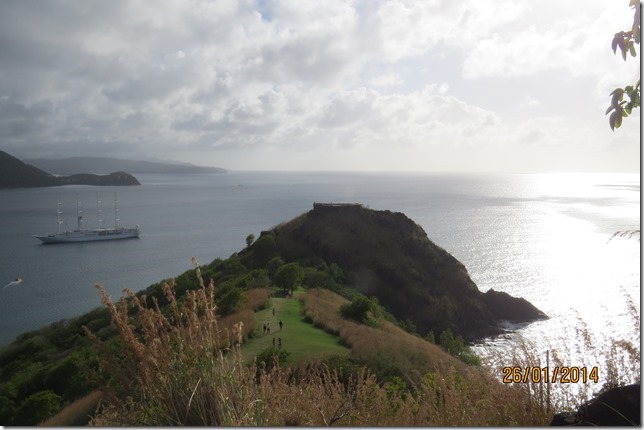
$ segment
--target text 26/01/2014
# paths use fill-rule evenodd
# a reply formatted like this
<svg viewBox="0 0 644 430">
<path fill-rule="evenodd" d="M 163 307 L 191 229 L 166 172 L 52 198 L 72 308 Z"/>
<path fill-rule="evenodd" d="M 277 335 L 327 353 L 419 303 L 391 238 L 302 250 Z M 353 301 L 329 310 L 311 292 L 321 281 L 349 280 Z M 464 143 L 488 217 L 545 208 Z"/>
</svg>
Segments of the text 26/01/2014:
<svg viewBox="0 0 644 430">
<path fill-rule="evenodd" d="M 557 366 L 552 368 L 546 367 L 503 367 L 503 383 L 529 383 L 527 382 L 537 383 L 543 382 L 548 383 L 578 383 L 580 382 L 585 383 L 589 381 L 597 383 L 599 378 L 597 366 L 591 368 L 585 367 L 561 367 Z"/>
</svg>

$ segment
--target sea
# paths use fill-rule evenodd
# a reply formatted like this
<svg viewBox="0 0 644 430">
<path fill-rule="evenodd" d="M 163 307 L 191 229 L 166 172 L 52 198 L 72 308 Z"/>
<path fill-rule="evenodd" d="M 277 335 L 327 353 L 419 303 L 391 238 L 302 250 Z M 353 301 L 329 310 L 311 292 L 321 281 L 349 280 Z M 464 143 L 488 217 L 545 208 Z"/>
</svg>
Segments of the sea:
<svg viewBox="0 0 644 430">
<path fill-rule="evenodd" d="M 421 226 L 431 240 L 461 261 L 481 291 L 492 289 L 527 299 L 550 317 L 528 325 L 507 326 L 507 333 L 473 346 L 480 354 L 517 349 L 518 342 L 527 343 L 537 355 L 551 349 L 571 351 L 571 366 L 594 366 L 591 356 L 575 355 L 582 335 L 600 350 L 608 350 L 612 340 L 624 340 L 640 348 L 639 314 L 641 297 L 640 174 L 577 173 L 491 174 L 302 172 L 249 172 L 233 171 L 223 174 L 136 174 L 142 186 L 122 187 L 75 186 L 0 190 L 0 346 L 6 345 L 22 333 L 81 314 L 101 305 L 95 285 L 100 283 L 115 300 L 127 289 L 138 291 L 190 269 L 193 256 L 201 265 L 230 255 L 244 248 L 247 235 L 255 235 L 312 209 L 314 202 L 362 203 L 372 209 L 402 212 Z M 61 207 L 62 230 L 75 228 L 79 209 L 86 228 L 141 225 L 141 238 L 115 241 L 44 245 L 32 235 L 57 232 L 57 208 Z M 19 284 L 10 284 L 18 277 L 24 280 Z"/>
</svg>

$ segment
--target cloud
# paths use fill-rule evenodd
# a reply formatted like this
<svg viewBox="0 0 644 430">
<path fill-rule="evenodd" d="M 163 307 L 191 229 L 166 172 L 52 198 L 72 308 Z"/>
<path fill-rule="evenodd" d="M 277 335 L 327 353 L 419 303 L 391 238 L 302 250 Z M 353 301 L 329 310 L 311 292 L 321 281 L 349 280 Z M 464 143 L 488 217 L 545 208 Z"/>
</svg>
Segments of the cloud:
<svg viewBox="0 0 644 430">
<path fill-rule="evenodd" d="M 505 16 L 512 16 L 516 21 L 500 21 L 481 35 L 475 46 L 469 49 L 463 64 L 463 75 L 467 80 L 490 76 L 499 77 L 525 77 L 538 75 L 548 71 L 558 71 L 574 77 L 585 76 L 601 77 L 616 69 L 609 46 L 613 34 L 622 28 L 629 29 L 632 24 L 633 11 L 626 7 L 606 7 L 598 2 L 559 2 L 552 0 L 545 0 L 538 3 L 525 3 L 522 8 L 515 8 L 513 13 Z M 630 63 L 627 68 L 632 75 L 637 66 Z M 618 21 L 623 23 L 620 28 Z"/>
<path fill-rule="evenodd" d="M 521 108 L 526 108 L 537 107 L 542 105 L 542 102 L 537 99 L 536 99 L 529 95 L 527 95 L 524 99 L 524 101 L 518 106 Z"/>
<path fill-rule="evenodd" d="M 403 79 L 401 78 L 399 74 L 391 71 L 374 77 L 369 81 L 370 86 L 377 87 L 385 87 L 398 86 L 404 83 Z"/>
<path fill-rule="evenodd" d="M 38 3 L 9 0 L 0 3 L 0 136 L 3 148 L 24 157 L 84 154 L 134 157 L 143 154 L 166 154 L 184 161 L 226 164 L 230 168 L 253 167 L 257 163 L 278 168 L 335 168 L 338 157 L 353 157 L 346 166 L 375 166 L 404 171 L 414 158 L 440 153 L 445 166 L 449 156 L 459 157 L 458 148 L 494 151 L 501 145 L 572 145 L 589 115 L 598 115 L 596 128 L 605 127 L 603 113 L 607 93 L 639 72 L 637 61 L 621 62 L 608 48 L 614 27 L 624 20 L 627 29 L 630 10 L 600 2 L 520 2 L 361 0 L 326 2 L 228 0 L 214 1 L 189 0 L 86 2 L 78 0 Z M 603 132 L 589 132 L 588 139 L 599 139 Z"/>
</svg>

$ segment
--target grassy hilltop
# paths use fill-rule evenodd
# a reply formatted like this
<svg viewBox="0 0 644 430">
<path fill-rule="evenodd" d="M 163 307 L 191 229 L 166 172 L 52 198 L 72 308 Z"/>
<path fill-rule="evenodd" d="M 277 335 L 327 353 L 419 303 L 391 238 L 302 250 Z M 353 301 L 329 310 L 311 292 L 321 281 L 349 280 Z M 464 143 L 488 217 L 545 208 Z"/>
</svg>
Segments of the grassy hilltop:
<svg viewBox="0 0 644 430">
<path fill-rule="evenodd" d="M 116 304 L 99 288 L 105 307 L 21 336 L 0 351 L 0 423 L 18 425 L 84 425 L 91 417 L 96 425 L 251 425 L 256 426 L 311 425 L 391 426 L 468 425 L 546 425 L 555 407 L 542 384 L 501 384 L 497 374 L 482 365 L 463 340 L 494 332 L 500 314 L 507 318 L 507 306 L 521 310 L 509 317 L 529 319 L 544 316 L 527 302 L 495 293 L 491 300 L 477 290 L 461 263 L 431 242 L 421 228 L 402 214 L 368 210 L 359 206 L 317 207 L 312 211 L 247 240 L 247 247 L 226 259 L 218 259 L 179 275 L 176 279 L 160 282 L 137 294 L 129 292 Z M 270 323 L 270 333 L 263 328 Z"/>
<path fill-rule="evenodd" d="M 411 322 L 423 337 L 431 331 L 436 335 L 447 329 L 469 341 L 501 333 L 499 326 L 500 320 L 523 322 L 546 318 L 545 314 L 525 300 L 494 292 L 481 293 L 471 279 L 464 265 L 445 250 L 433 243 L 421 227 L 402 213 L 371 210 L 359 205 L 339 205 L 315 204 L 313 210 L 266 233 L 249 252 L 250 256 L 239 253 L 245 264 L 261 263 L 274 254 L 283 256 L 286 261 L 320 259 L 330 264 L 336 264 L 342 269 L 351 288 L 363 294 L 376 297 L 398 320 Z"/>
</svg>

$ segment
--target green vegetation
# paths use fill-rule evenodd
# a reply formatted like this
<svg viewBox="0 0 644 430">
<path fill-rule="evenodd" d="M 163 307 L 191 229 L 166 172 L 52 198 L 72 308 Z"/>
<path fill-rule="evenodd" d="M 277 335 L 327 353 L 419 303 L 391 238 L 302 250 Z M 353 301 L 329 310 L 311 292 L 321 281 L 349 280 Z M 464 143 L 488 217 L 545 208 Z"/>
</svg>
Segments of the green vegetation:
<svg viewBox="0 0 644 430">
<path fill-rule="evenodd" d="M 277 365 L 281 366 L 285 364 L 288 356 L 291 354 L 284 349 L 273 346 L 271 346 L 256 354 L 255 361 L 258 367 L 263 370 L 269 372 Z"/>
<path fill-rule="evenodd" d="M 494 321 L 462 264 L 429 240 L 418 226 L 403 215 L 356 208 L 335 208 L 309 213 L 256 237 L 247 235 L 245 250 L 182 274 L 175 279 L 154 284 L 138 294 L 129 293 L 116 304 L 99 288 L 105 307 L 19 336 L 0 351 L 0 423 L 7 425 L 85 425 L 91 418 L 96 425 L 248 425 L 259 426 L 310 425 L 385 426 L 546 425 L 555 410 L 569 409 L 589 397 L 590 384 L 578 392 L 565 391 L 568 386 L 534 383 L 504 385 L 498 382 L 502 367 L 543 367 L 528 344 L 509 361 L 481 364 L 465 341 L 479 335 L 494 334 Z M 587 357 L 594 351 L 604 388 L 640 381 L 639 306 L 630 306 L 638 341 L 615 339 L 608 352 L 593 350 L 595 344 L 582 325 L 576 353 Z M 59 186 L 63 181 L 0 151 L 0 187 Z M 640 105 L 640 80 L 611 93 L 609 124 L 613 130 Z M 640 40 L 639 1 L 629 1 L 635 11 L 632 29 L 614 34 L 612 51 L 635 57 Z M 562 368 L 572 363 L 554 352 L 549 366 Z M 260 329 L 265 322 L 271 322 L 271 334 Z M 96 179 L 80 177 L 65 179 L 69 182 Z M 134 183 L 125 175 L 116 180 Z M 280 289 L 294 296 L 278 295 Z M 425 340 L 414 333 L 426 333 Z"/>
<path fill-rule="evenodd" d="M 482 372 L 458 362 L 437 348 L 387 323 L 380 329 L 349 321 L 339 316 L 339 308 L 346 300 L 326 290 L 311 290 L 300 294 L 304 305 L 305 316 L 317 326 L 330 332 L 337 331 L 340 338 L 351 347 L 352 355 L 349 360 L 331 356 L 322 362 L 310 359 L 295 369 L 283 366 L 291 357 L 290 351 L 279 346 L 260 349 L 255 364 L 245 365 L 239 343 L 253 334 L 240 322 L 231 326 L 229 336 L 222 336 L 222 326 L 214 310 L 214 287 L 201 285 L 197 290 L 188 291 L 182 303 L 174 297 L 170 286 L 165 287 L 170 305 L 168 311 L 146 307 L 142 299 L 131 294 L 115 305 L 102 290 L 102 299 L 111 312 L 122 341 L 118 350 L 111 350 L 108 344 L 96 340 L 102 368 L 106 369 L 104 407 L 92 422 L 96 425 L 184 425 L 267 426 L 300 425 L 315 426 L 337 424 L 353 426 L 362 425 L 496 425 L 524 423 L 539 424 L 546 420 L 543 411 L 526 396 L 515 392 Z M 381 356 L 385 350 L 396 351 L 379 360 L 391 367 L 401 366 L 401 373 L 384 379 L 363 365 L 370 359 Z M 277 312 L 286 313 L 298 299 L 281 299 L 282 304 L 274 303 Z M 377 342 L 365 342 L 365 334 L 382 338 L 389 346 L 385 349 Z M 403 369 L 413 360 L 418 376 L 411 382 L 406 375 L 411 368 Z M 283 332 L 307 324 L 301 320 L 284 325 Z M 272 312 L 272 303 L 263 312 Z M 196 277 L 201 280 L 200 269 Z"/>
<path fill-rule="evenodd" d="M 321 357 L 327 355 L 337 355 L 346 356 L 350 351 L 346 347 L 341 345 L 337 337 L 311 325 L 303 313 L 303 304 L 299 299 L 303 294 L 302 290 L 294 292 L 294 298 L 284 298 L 272 297 L 266 309 L 255 314 L 258 325 L 253 336 L 243 345 L 241 351 L 247 363 L 251 363 L 254 357 L 259 356 L 261 352 L 279 346 L 279 340 L 282 340 L 282 349 L 289 352 L 288 359 L 280 362 L 292 365 L 297 365 L 312 357 Z M 270 324 L 270 332 L 259 332 L 264 324 Z M 278 324 L 282 320 L 282 327 Z"/>
<path fill-rule="evenodd" d="M 278 269 L 275 274 L 275 283 L 282 289 L 290 294 L 300 285 L 304 276 L 304 272 L 298 263 L 294 262 L 292 263 L 285 264 Z"/>
<path fill-rule="evenodd" d="M 621 126 L 623 118 L 627 117 L 631 114 L 633 109 L 640 107 L 640 79 L 633 85 L 629 85 L 623 88 L 617 88 L 610 93 L 611 99 L 611 103 L 606 112 L 607 116 L 610 112 L 609 120 L 609 124 L 612 130 Z M 629 54 L 633 57 L 637 57 L 635 46 L 640 44 L 641 31 L 640 12 L 640 0 L 630 0 L 629 6 L 634 9 L 634 16 L 631 30 L 627 31 L 621 31 L 615 34 L 611 44 L 612 51 L 616 53 L 618 46 L 620 50 L 623 59 L 625 62 Z M 623 98 L 628 95 L 628 101 Z"/>
<path fill-rule="evenodd" d="M 406 234 L 426 243 L 411 224 L 394 225 L 398 216 L 357 223 L 376 242 L 394 241 L 386 255 L 368 248 L 364 256 L 345 255 L 362 266 L 358 271 L 335 253 L 344 239 L 329 233 L 326 245 L 313 251 L 296 237 L 313 242 L 316 238 L 296 228 L 304 217 L 262 235 L 239 253 L 199 266 L 174 278 L 152 285 L 138 294 L 129 292 L 116 304 L 98 287 L 105 307 L 18 337 L 15 342 L 0 350 L 0 421 L 12 425 L 34 425 L 41 421 L 54 425 L 83 425 L 93 416 L 93 425 L 329 425 L 529 425 L 546 425 L 556 404 L 561 408 L 577 399 L 556 403 L 556 395 L 529 385 L 499 384 L 500 371 L 481 366 L 461 335 L 447 327 L 431 326 L 424 339 L 416 333 L 419 321 L 412 306 L 396 318 L 388 311 L 399 295 L 418 300 L 421 292 L 404 286 L 407 280 L 424 277 L 414 260 L 397 252 L 429 253 L 459 273 L 450 277 L 447 272 L 431 272 L 432 281 L 441 293 L 434 310 L 444 316 L 458 312 L 461 298 L 449 295 L 443 281 L 464 292 L 457 281 L 464 279 L 458 265 L 435 248 L 425 252 L 400 239 Z M 378 297 L 366 294 L 382 284 L 384 278 L 395 281 L 396 289 Z M 387 260 L 413 271 L 403 276 L 390 272 Z M 373 226 L 382 222 L 398 232 L 393 236 Z M 326 232 L 318 219 L 310 228 Z M 615 349 L 615 358 L 626 352 L 640 349 Z M 525 366 L 539 362 L 537 358 L 528 356 Z M 434 344 L 434 333 L 440 333 L 438 345 Z M 639 378 L 639 366 L 630 372 Z M 270 323 L 270 333 L 263 328 Z"/>
<path fill-rule="evenodd" d="M 109 312 L 105 309 L 97 309 L 79 318 L 61 321 L 43 329 L 22 334 L 11 344 L 0 350 L 0 422 L 7 424 L 22 425 L 33 425 L 90 392 L 96 386 L 89 376 L 89 369 L 96 366 L 97 360 L 96 351 L 82 332 L 82 325 L 92 326 L 99 337 L 104 338 L 111 333 Z"/>
<path fill-rule="evenodd" d="M 364 296 L 365 295 L 358 294 L 351 302 L 340 307 L 340 314 L 345 318 L 349 318 L 361 323 L 367 323 L 370 316 L 378 317 L 380 308 L 377 299 Z"/>
<path fill-rule="evenodd" d="M 253 234 L 249 234 L 246 238 L 246 246 L 249 247 L 250 247 L 255 240 L 255 236 Z"/>
<path fill-rule="evenodd" d="M 447 329 L 440 334 L 440 346 L 451 355 L 470 365 L 477 366 L 481 366 L 481 360 L 464 342 L 463 338 L 459 336 L 454 337 L 451 330 Z"/>
</svg>

